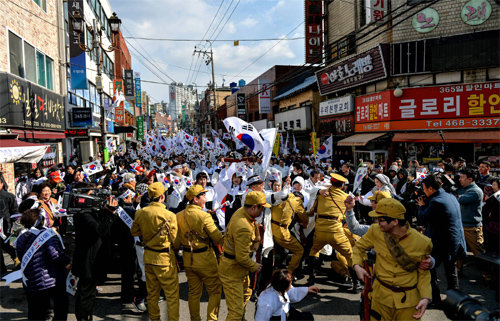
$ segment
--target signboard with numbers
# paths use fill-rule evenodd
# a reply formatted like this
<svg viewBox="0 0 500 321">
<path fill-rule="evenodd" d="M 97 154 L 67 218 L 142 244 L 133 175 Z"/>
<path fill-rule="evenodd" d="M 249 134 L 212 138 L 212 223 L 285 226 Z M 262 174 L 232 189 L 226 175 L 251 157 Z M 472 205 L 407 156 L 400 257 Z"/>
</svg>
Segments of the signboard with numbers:
<svg viewBox="0 0 500 321">
<path fill-rule="evenodd" d="M 500 124 L 500 82 L 489 82 L 487 83 L 478 83 L 442 86 L 411 88 L 403 89 L 403 96 L 397 98 L 392 95 L 392 90 L 363 96 L 356 98 L 356 119 L 355 132 L 373 131 L 443 129 L 486 128 L 497 128 Z"/>
</svg>

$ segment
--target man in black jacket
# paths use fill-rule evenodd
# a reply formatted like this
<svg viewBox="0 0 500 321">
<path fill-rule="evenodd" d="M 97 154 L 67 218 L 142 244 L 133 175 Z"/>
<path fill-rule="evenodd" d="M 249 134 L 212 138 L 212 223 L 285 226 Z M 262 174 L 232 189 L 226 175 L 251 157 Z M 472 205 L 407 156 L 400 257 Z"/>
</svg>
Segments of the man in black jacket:
<svg viewBox="0 0 500 321">
<path fill-rule="evenodd" d="M 93 307 L 96 294 L 96 288 L 99 275 L 105 270 L 106 254 L 106 250 L 109 246 L 110 229 L 116 217 L 114 214 L 117 208 L 118 204 L 117 200 L 111 198 L 101 210 L 97 212 L 90 210 L 81 212 L 74 215 L 75 237 L 75 249 L 73 259 L 72 273 L 79 278 L 75 299 L 75 313 L 77 320 L 92 320 Z"/>
<path fill-rule="evenodd" d="M 1 231 L 7 238 L 10 233 L 11 224 L 10 223 L 10 219 L 11 215 L 18 213 L 18 205 L 15 198 L 14 194 L 8 192 L 8 187 L 1 171 L 0 173 L 0 224 L 4 224 L 1 226 Z M 16 264 L 19 264 L 19 260 L 17 259 L 15 250 L 9 243 L 5 243 L 3 239 L 0 236 L 0 266 L 2 275 L 6 273 L 7 271 L 4 260 L 3 253 L 4 250 L 9 254 Z"/>
</svg>

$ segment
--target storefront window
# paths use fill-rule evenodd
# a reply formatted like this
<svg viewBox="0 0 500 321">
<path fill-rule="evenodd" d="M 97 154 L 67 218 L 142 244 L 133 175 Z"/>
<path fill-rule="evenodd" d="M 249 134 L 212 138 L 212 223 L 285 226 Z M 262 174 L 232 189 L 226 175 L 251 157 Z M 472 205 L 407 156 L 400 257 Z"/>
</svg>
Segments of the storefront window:
<svg viewBox="0 0 500 321">
<path fill-rule="evenodd" d="M 24 45 L 25 65 L 25 69 L 26 79 L 33 82 L 36 82 L 36 65 L 35 52 L 35 48 L 27 43 L 25 41 Z"/>
<path fill-rule="evenodd" d="M 46 70 L 45 55 L 37 50 L 36 54 L 37 70 L 37 83 L 42 86 L 46 88 Z"/>
<path fill-rule="evenodd" d="M 23 55 L 22 50 L 22 42 L 21 38 L 17 36 L 13 33 L 9 31 L 9 47 L 10 69 L 11 73 L 20 77 L 24 77 Z"/>
</svg>

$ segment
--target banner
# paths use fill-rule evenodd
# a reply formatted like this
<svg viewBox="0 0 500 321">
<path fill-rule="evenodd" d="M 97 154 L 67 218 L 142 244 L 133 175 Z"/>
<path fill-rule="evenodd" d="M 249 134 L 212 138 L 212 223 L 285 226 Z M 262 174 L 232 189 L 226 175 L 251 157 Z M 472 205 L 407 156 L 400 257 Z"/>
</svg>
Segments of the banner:
<svg viewBox="0 0 500 321">
<path fill-rule="evenodd" d="M 330 136 L 321 146 L 318 151 L 318 155 L 319 159 L 331 158 L 332 154 L 333 146 L 333 142 L 331 134 Z"/>
<path fill-rule="evenodd" d="M 355 192 L 358 188 L 359 187 L 361 187 L 361 184 L 363 179 L 367 174 L 367 168 L 366 166 L 362 166 L 358 168 L 354 181 L 353 191 Z"/>
<path fill-rule="evenodd" d="M 95 174 L 100 172 L 104 170 L 99 160 L 95 160 L 95 161 L 82 165 L 82 168 L 87 177 Z"/>
<path fill-rule="evenodd" d="M 317 155 L 316 154 L 318 150 L 318 148 L 316 138 L 316 132 L 313 132 L 309 135 L 311 135 L 311 140 L 313 155 Z"/>
<path fill-rule="evenodd" d="M 280 144 L 281 134 L 279 133 L 278 132 L 274 143 L 273 151 L 273 155 L 274 153 L 277 157 L 279 154 Z"/>
<path fill-rule="evenodd" d="M 266 114 L 271 112 L 271 93 L 268 80 L 259 79 L 258 81 L 260 94 L 259 92 L 259 113 L 262 114 Z"/>
<path fill-rule="evenodd" d="M 140 142 L 141 141 L 144 139 L 144 116 L 137 116 L 136 125 L 137 123 L 137 138 Z"/>
<path fill-rule="evenodd" d="M 84 28 L 85 31 L 78 36 L 78 33 L 73 30 L 72 23 L 69 23 L 69 35 L 70 41 L 69 45 L 70 57 L 70 85 L 71 89 L 88 89 L 88 84 L 86 74 L 86 53 L 80 48 L 79 43 L 84 44 L 86 43 L 85 37 L 86 33 L 86 28 Z M 78 14 L 83 18 L 83 23 L 85 23 L 83 0 L 68 0 L 68 11 L 70 17 Z"/>
<path fill-rule="evenodd" d="M 132 69 L 126 69 L 128 70 L 124 70 L 124 76 L 123 80 L 124 94 L 126 99 L 128 100 L 132 100 L 135 98 L 134 81 L 134 73 Z"/>
<path fill-rule="evenodd" d="M 141 83 L 140 74 L 138 73 L 136 73 L 135 84 L 135 106 L 138 108 L 142 108 L 142 100 Z"/>
</svg>

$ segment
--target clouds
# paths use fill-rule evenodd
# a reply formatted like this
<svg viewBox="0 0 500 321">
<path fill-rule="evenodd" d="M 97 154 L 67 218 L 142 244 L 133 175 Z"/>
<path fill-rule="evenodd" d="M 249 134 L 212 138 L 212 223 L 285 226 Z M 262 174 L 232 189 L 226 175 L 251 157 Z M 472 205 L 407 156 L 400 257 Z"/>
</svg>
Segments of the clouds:
<svg viewBox="0 0 500 321">
<path fill-rule="evenodd" d="M 227 18 L 238 1 L 234 1 L 231 7 L 227 8 L 231 1 L 225 1 L 211 27 L 207 30 L 221 2 L 220 0 L 143 0 L 139 2 L 130 0 L 110 0 L 111 5 L 123 22 L 125 36 L 156 38 L 191 39 L 200 39 L 205 35 L 212 40 L 225 25 L 217 39 L 233 39 L 280 38 L 288 33 L 304 18 L 303 1 L 295 0 L 241 0 L 229 21 L 225 24 Z M 250 81 L 274 65 L 281 64 L 304 64 L 304 39 L 295 41 L 282 41 L 273 48 L 261 59 L 242 73 L 237 79 L 231 78 L 273 46 L 278 41 L 240 42 L 240 46 L 233 46 L 232 42 L 213 42 L 216 83 L 220 86 L 224 75 L 227 83 L 241 78 Z M 201 71 L 198 75 L 185 69 L 194 69 L 197 62 L 197 56 L 193 57 L 193 49 L 196 44 L 198 49 L 209 48 L 209 44 L 193 42 L 151 41 L 127 39 L 132 45 L 153 61 L 158 61 L 157 66 L 178 82 L 187 83 L 195 80 L 199 86 L 204 86 L 212 79 L 204 62 L 198 62 Z M 143 83 L 143 88 L 156 100 L 168 100 L 168 91 L 166 86 Z M 129 46 L 135 71 L 141 72 L 142 79 L 147 80 L 159 81 L 157 77 L 143 66 L 137 58 L 137 53 Z M 303 36 L 304 32 L 303 27 L 298 29 L 288 37 Z M 222 21 L 222 15 L 227 9 L 227 16 Z"/>
</svg>

